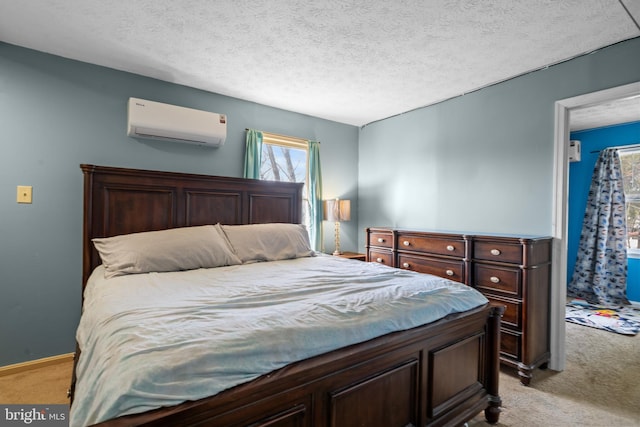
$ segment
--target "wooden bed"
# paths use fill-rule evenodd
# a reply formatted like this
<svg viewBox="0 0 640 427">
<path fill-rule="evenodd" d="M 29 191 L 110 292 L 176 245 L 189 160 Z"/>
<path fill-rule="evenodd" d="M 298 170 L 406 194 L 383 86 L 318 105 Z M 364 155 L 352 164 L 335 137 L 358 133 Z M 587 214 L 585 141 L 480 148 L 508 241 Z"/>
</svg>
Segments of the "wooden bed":
<svg viewBox="0 0 640 427">
<path fill-rule="evenodd" d="M 274 426 L 412 426 L 461 425 L 483 410 L 490 424 L 498 421 L 501 402 L 498 391 L 500 328 L 501 308 L 487 305 L 470 311 L 449 316 L 442 320 L 409 330 L 390 334 L 289 365 L 270 374 L 210 397 L 148 412 L 114 419 L 100 424 L 106 426 L 157 425 Z M 213 224 L 244 224 L 278 222 L 300 223 L 301 217 L 301 185 L 234 178 L 80 165 L 84 175 L 83 289 L 92 270 L 100 264 L 100 258 L 92 243 L 92 238 L 186 226 Z M 74 369 L 71 391 L 72 405 L 76 379 Z M 81 354 L 77 348 L 76 362 Z"/>
</svg>

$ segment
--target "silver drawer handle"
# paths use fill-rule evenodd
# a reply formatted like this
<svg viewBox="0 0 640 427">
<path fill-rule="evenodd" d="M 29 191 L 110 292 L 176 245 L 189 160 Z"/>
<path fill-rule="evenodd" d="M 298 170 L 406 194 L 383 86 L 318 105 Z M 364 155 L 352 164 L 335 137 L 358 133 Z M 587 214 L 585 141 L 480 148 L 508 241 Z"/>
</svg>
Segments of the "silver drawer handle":
<svg viewBox="0 0 640 427">
<path fill-rule="evenodd" d="M 448 251 L 454 251 L 455 249 L 456 248 L 452 245 L 447 245 L 446 248 Z"/>
<path fill-rule="evenodd" d="M 447 276 L 453 276 L 454 274 L 453 270 L 447 269 L 449 270 L 445 270 L 447 271 L 445 272 Z"/>
<path fill-rule="evenodd" d="M 385 240 L 383 238 L 379 238 L 377 239 L 378 243 L 384 243 Z"/>
<path fill-rule="evenodd" d="M 404 242 L 403 240 L 403 245 L 406 246 L 410 246 L 410 242 L 405 240 Z"/>
<path fill-rule="evenodd" d="M 383 262 L 383 259 L 378 257 L 377 259 L 376 257 L 376 262 L 381 263 Z"/>
<path fill-rule="evenodd" d="M 498 249 L 492 249 L 490 252 L 492 255 L 497 256 L 501 254 L 501 251 Z"/>
<path fill-rule="evenodd" d="M 409 263 L 405 262 L 404 264 L 403 262 L 403 266 L 404 268 L 408 268 L 410 267 Z"/>
<path fill-rule="evenodd" d="M 500 282 L 500 279 L 498 277 L 494 276 L 490 277 L 490 279 L 491 282 L 496 284 Z"/>
</svg>

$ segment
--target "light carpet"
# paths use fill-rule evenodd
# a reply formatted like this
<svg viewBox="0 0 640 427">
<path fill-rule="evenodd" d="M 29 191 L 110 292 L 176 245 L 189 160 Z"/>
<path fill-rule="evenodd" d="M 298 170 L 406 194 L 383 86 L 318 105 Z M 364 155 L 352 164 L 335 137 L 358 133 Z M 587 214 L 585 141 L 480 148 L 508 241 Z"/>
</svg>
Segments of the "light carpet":
<svg viewBox="0 0 640 427">
<path fill-rule="evenodd" d="M 500 377 L 500 393 L 503 403 L 499 426 L 545 427 L 549 426 L 586 427 L 614 426 L 619 427 L 640 427 L 640 335 L 627 336 L 566 322 L 566 364 L 564 372 L 536 369 L 530 387 L 521 385 L 516 373 L 504 369 Z M 488 426 L 482 413 L 469 422 L 469 427 Z"/>
</svg>

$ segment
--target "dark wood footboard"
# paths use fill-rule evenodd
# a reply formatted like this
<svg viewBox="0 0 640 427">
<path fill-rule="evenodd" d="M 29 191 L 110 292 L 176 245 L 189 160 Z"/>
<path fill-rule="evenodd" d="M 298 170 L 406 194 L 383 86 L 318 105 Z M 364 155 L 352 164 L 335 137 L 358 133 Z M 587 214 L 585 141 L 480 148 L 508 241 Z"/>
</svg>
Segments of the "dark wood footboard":
<svg viewBox="0 0 640 427">
<path fill-rule="evenodd" d="M 499 327 L 502 308 L 487 306 L 469 312 L 453 315 L 434 323 L 407 331 L 395 333 L 293 364 L 248 383 L 207 398 L 141 414 L 123 417 L 99 424 L 105 427 L 151 425 L 279 426 L 454 426 L 463 424 L 484 409 L 488 423 L 498 422 L 501 401 L 498 392 L 499 358 Z"/>
</svg>

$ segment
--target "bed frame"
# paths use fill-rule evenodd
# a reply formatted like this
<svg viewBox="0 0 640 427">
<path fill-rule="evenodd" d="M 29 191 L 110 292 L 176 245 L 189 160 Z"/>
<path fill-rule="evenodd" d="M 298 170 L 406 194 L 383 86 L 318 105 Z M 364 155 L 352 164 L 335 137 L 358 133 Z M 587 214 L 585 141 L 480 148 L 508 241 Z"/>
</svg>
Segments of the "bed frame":
<svg viewBox="0 0 640 427">
<path fill-rule="evenodd" d="M 501 401 L 498 392 L 500 325 L 502 308 L 487 305 L 470 311 L 449 316 L 439 321 L 409 330 L 390 334 L 289 365 L 255 380 L 203 399 L 139 414 L 114 419 L 100 424 L 104 426 L 167 425 L 267 426 L 271 427 L 316 426 L 423 426 L 462 425 L 483 410 L 488 423 L 498 423 Z M 91 271 L 101 262 L 90 239 L 127 233 L 216 223 L 237 224 L 276 222 L 301 223 L 301 184 L 280 183 L 235 178 L 81 165 L 84 177 L 83 290 Z M 73 403 L 75 366 L 70 395 Z M 81 353 L 76 349 L 76 361 Z"/>
</svg>

